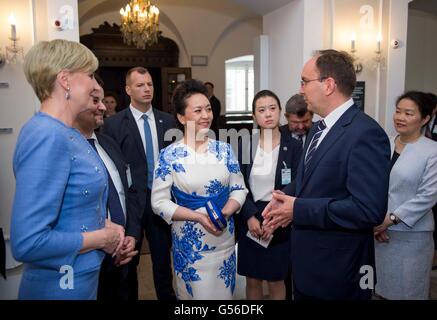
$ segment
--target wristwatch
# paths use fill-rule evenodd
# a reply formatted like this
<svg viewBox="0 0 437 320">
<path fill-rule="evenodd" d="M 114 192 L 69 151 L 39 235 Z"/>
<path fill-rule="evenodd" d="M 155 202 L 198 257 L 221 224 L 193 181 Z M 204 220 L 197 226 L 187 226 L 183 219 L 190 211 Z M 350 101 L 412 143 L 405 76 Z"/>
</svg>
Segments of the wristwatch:
<svg viewBox="0 0 437 320">
<path fill-rule="evenodd" d="M 395 214 L 391 213 L 390 212 L 389 217 L 390 221 L 395 225 L 397 225 L 399 223 L 399 219 Z"/>
</svg>

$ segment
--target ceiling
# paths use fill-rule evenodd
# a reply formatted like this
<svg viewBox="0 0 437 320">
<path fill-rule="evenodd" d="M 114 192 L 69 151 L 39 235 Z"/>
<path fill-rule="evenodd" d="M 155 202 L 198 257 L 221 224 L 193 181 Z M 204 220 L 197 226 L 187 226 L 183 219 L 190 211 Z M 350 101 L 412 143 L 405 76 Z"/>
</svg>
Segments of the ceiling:
<svg viewBox="0 0 437 320">
<path fill-rule="evenodd" d="M 246 7 L 255 13 L 256 13 L 262 16 L 275 10 L 293 1 L 294 0 L 230 0 L 233 2 L 237 4 L 239 4 Z"/>
<path fill-rule="evenodd" d="M 239 5 L 256 14 L 262 16 L 275 10 L 289 3 L 294 0 L 227 0 L 225 1 L 221 0 L 219 1 L 215 0 L 210 3 L 216 2 L 219 3 L 221 2 L 222 4 L 227 2 L 232 3 Z M 119 1 L 111 1 L 114 6 L 120 7 Z M 82 4 L 86 2 L 94 2 L 92 1 L 82 0 L 78 0 L 79 3 Z M 127 3 L 128 0 L 123 1 Z M 99 1 L 102 2 L 104 1 Z"/>
</svg>

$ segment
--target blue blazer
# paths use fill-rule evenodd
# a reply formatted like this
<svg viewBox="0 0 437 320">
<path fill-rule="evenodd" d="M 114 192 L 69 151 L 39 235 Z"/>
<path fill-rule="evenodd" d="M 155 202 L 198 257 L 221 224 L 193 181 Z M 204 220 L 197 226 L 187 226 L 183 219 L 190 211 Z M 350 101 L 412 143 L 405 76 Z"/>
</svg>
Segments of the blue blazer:
<svg viewBox="0 0 437 320">
<path fill-rule="evenodd" d="M 105 119 L 105 123 L 101 132 L 113 138 L 119 146 L 126 160 L 130 165 L 133 187 L 137 192 L 137 196 L 141 214 L 143 215 L 149 197 L 147 195 L 147 161 L 143 143 L 135 120 L 129 107 L 114 115 Z M 159 151 L 171 143 L 171 141 L 164 141 L 164 136 L 166 131 L 176 127 L 174 116 L 153 108 L 157 132 Z"/>
<path fill-rule="evenodd" d="M 306 173 L 304 175 L 304 156 L 300 162 L 295 182 L 284 189 L 286 193 L 297 197 L 294 206 L 294 215 L 291 240 L 292 244 L 292 259 L 294 283 L 297 290 L 308 296 L 323 299 L 370 299 L 371 290 L 362 290 L 359 285 L 361 277 L 360 268 L 367 265 L 375 267 L 374 253 L 373 227 L 381 224 L 387 211 L 387 197 L 389 178 L 390 156 L 390 144 L 387 135 L 376 122 L 353 105 L 340 118 L 330 130 L 316 151 Z M 304 148 L 304 155 L 318 125 L 314 125 L 310 132 Z"/>
<path fill-rule="evenodd" d="M 58 120 L 40 111 L 30 119 L 23 127 L 18 138 L 13 161 L 16 185 L 11 224 L 11 247 L 15 259 L 24 263 L 25 267 L 21 282 L 19 299 L 95 299 L 96 295 L 100 266 L 105 253 L 100 250 L 92 250 L 84 254 L 79 253 L 83 243 L 82 233 L 94 231 L 104 227 L 106 214 L 106 205 L 108 194 L 106 170 L 102 161 L 87 141 L 76 129 L 68 127 Z M 60 287 L 61 269 L 65 266 L 71 267 L 74 273 L 74 290 L 65 290 Z"/>
</svg>

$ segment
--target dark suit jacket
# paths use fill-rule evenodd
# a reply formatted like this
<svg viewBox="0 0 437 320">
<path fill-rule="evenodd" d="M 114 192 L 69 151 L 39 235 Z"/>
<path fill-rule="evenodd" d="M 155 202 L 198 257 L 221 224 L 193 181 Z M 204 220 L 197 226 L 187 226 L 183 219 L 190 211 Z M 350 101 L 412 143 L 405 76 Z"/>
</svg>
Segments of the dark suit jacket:
<svg viewBox="0 0 437 320">
<path fill-rule="evenodd" d="M 305 295 L 322 299 L 369 299 L 372 291 L 361 289 L 359 285 L 360 279 L 364 274 L 360 274 L 360 267 L 367 265 L 372 266 L 375 272 L 373 227 L 382 223 L 386 214 L 387 206 L 390 158 L 390 146 L 388 137 L 378 124 L 354 105 L 345 112 L 330 130 L 318 147 L 305 174 L 304 173 L 304 156 L 318 125 L 313 126 L 308 136 L 298 170 L 295 184 L 291 184 L 284 189 L 286 193 L 297 197 L 294 206 L 294 215 L 291 240 L 292 244 L 292 259 L 294 284 L 299 291 Z"/>
<path fill-rule="evenodd" d="M 435 116 L 434 119 L 430 119 L 433 120 L 433 124 L 431 126 L 431 130 L 430 128 L 431 132 L 432 140 L 437 141 L 437 133 L 434 133 L 434 129 L 437 125 L 437 116 Z"/>
<path fill-rule="evenodd" d="M 210 99 L 210 102 L 213 114 L 213 121 L 211 125 L 211 129 L 216 130 L 220 129 L 219 128 L 219 123 L 221 111 L 221 104 L 219 100 L 213 95 Z"/>
<path fill-rule="evenodd" d="M 247 220 L 253 216 L 262 221 L 261 213 L 256 205 L 250 188 L 249 181 L 254 159 L 256 154 L 259 138 L 259 134 L 254 135 L 249 137 L 250 142 L 240 139 L 238 148 L 238 158 L 241 170 L 245 180 L 245 184 L 249 191 L 245 202 L 237 218 L 238 220 L 238 238 L 246 236 L 247 228 Z M 274 190 L 279 190 L 283 188 L 281 173 L 284 168 L 283 162 L 287 163 L 285 167 L 291 169 L 291 180 L 294 180 L 296 176 L 298 164 L 301 156 L 302 150 L 299 142 L 287 134 L 281 134 L 280 147 L 276 169 Z M 274 232 L 273 242 L 279 241 L 288 240 L 290 228 L 286 229 L 280 228 Z M 243 156 L 244 152 L 248 156 Z M 243 161 L 243 159 L 247 159 L 248 161 Z"/>
<path fill-rule="evenodd" d="M 105 119 L 105 123 L 102 132 L 112 137 L 117 143 L 130 166 L 133 184 L 133 188 L 138 192 L 137 196 L 140 207 L 141 214 L 144 214 L 147 201 L 149 201 L 147 194 L 147 161 L 143 143 L 135 120 L 129 108 L 126 108 L 115 115 Z M 173 116 L 153 108 L 156 123 L 159 151 L 171 143 L 171 141 L 164 141 L 164 135 L 166 131 L 175 127 L 175 120 Z"/>
<path fill-rule="evenodd" d="M 290 135 L 290 136 L 292 135 L 292 131 L 289 129 L 288 124 L 287 124 L 280 126 L 280 129 L 281 133 Z M 314 124 L 317 122 L 312 122 L 312 127 L 314 127 Z M 295 140 L 297 140 L 296 138 Z"/>
<path fill-rule="evenodd" d="M 118 172 L 124 188 L 126 204 L 126 217 L 125 234 L 128 236 L 132 236 L 138 240 L 140 239 L 141 227 L 141 219 L 142 215 L 139 209 L 135 190 L 128 185 L 127 171 L 129 166 L 128 166 L 120 149 L 116 142 L 111 137 L 98 133 L 95 134 L 100 145 L 105 151 L 114 163 Z"/>
</svg>

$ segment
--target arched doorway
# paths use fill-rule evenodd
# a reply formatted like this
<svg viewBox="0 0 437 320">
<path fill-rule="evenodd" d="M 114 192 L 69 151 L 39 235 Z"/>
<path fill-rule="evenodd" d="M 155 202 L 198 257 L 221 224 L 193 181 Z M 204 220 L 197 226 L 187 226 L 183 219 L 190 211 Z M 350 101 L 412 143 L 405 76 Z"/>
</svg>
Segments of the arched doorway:
<svg viewBox="0 0 437 320">
<path fill-rule="evenodd" d="M 128 45 L 124 43 L 121 35 L 120 28 L 117 24 L 110 25 L 107 21 L 97 28 L 94 28 L 92 33 L 80 37 L 80 42 L 93 51 L 99 61 L 99 66 L 98 73 L 102 78 L 105 84 L 105 90 L 113 91 L 119 95 L 122 109 L 128 106 L 129 98 L 126 94 L 124 89 L 126 72 L 131 68 L 137 66 L 142 66 L 148 69 L 153 79 L 155 90 L 154 99 L 152 103 L 154 107 L 166 111 L 171 111 L 169 105 L 169 99 L 175 86 L 172 75 L 176 74 L 181 76 L 175 78 L 180 81 L 186 79 L 191 78 L 191 68 L 178 68 L 179 49 L 176 43 L 170 39 L 159 35 L 157 43 L 144 50 Z"/>
</svg>

